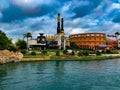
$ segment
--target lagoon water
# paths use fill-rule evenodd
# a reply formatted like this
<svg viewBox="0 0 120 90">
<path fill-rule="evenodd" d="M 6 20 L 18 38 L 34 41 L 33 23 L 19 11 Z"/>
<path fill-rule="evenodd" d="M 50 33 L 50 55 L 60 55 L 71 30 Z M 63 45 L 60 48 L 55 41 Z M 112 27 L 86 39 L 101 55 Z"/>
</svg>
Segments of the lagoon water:
<svg viewBox="0 0 120 90">
<path fill-rule="evenodd" d="M 113 59 L 111 60 L 92 61 L 47 61 L 31 62 L 13 63 L 6 64 L 2 65 L 0 65 L 0 90 L 120 90 L 120 59 Z"/>
</svg>

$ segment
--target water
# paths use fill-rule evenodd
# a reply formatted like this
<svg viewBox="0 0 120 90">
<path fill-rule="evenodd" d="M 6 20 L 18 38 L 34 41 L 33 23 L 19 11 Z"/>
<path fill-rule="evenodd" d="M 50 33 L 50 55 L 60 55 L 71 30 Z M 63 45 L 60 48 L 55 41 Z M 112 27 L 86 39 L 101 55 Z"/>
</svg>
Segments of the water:
<svg viewBox="0 0 120 90">
<path fill-rule="evenodd" d="M 120 90 L 120 59 L 114 59 L 112 60 L 94 61 L 48 61 L 32 62 L 16 63 L 12 63 L 1 65 L 0 66 L 0 90 Z"/>
</svg>

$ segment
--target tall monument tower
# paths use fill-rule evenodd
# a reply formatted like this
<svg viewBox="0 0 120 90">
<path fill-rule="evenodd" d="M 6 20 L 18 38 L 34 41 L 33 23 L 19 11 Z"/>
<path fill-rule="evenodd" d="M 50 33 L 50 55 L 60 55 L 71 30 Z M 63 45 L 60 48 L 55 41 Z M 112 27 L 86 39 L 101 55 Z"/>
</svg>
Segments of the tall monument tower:
<svg viewBox="0 0 120 90">
<path fill-rule="evenodd" d="M 66 47 L 66 40 L 64 30 L 64 19 L 62 18 L 60 18 L 60 14 L 58 12 L 58 19 L 57 17 L 58 20 L 57 25 L 57 29 L 58 41 L 59 49 L 64 49 L 65 51 Z M 60 22 L 61 22 L 61 23 L 60 24 Z M 60 28 L 60 26 L 61 26 L 61 27 Z"/>
<path fill-rule="evenodd" d="M 57 24 L 57 34 L 61 33 L 60 32 L 60 13 L 58 13 Z"/>
<path fill-rule="evenodd" d="M 64 20 L 65 19 L 61 18 L 61 30 L 60 32 L 63 36 L 64 34 Z"/>
</svg>

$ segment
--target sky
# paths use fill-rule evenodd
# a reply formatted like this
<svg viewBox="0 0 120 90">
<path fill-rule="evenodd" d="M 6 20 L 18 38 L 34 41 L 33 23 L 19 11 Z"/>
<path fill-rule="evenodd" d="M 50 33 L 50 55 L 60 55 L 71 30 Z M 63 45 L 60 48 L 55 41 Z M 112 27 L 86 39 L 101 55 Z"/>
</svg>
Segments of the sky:
<svg viewBox="0 0 120 90">
<path fill-rule="evenodd" d="M 57 14 L 60 13 L 62 18 L 64 18 L 64 26 L 65 34 L 67 35 L 79 33 L 96 32 L 111 34 L 113 34 L 118 31 L 119 33 L 120 31 L 120 0 L 0 0 L 0 30 L 4 31 L 10 38 L 15 39 L 23 38 L 23 34 L 28 33 L 26 32 L 31 32 L 34 38 L 36 38 L 39 33 L 44 33 L 47 35 L 51 35 L 56 34 L 57 30 Z"/>
</svg>

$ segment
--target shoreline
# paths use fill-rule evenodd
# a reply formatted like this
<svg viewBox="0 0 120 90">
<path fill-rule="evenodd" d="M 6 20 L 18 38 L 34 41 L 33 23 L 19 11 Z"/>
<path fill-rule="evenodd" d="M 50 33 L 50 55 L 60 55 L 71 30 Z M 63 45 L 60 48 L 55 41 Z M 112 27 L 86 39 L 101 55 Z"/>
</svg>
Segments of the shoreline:
<svg viewBox="0 0 120 90">
<path fill-rule="evenodd" d="M 97 60 L 95 61 L 99 60 L 103 60 L 114 59 L 120 58 L 120 56 L 89 56 L 75 57 L 71 58 L 65 57 L 55 56 L 57 57 L 52 58 L 54 57 L 50 58 L 52 57 L 47 58 L 49 57 L 45 58 L 46 57 L 42 58 L 23 58 L 23 60 L 19 62 L 27 62 L 40 61 L 90 61 Z"/>
<path fill-rule="evenodd" d="M 75 56 L 54 56 L 50 57 L 46 56 L 48 57 L 42 56 L 44 57 L 30 57 L 32 58 L 28 57 L 23 57 L 23 59 L 17 62 L 17 63 L 18 63 L 23 62 L 33 62 L 46 61 L 96 61 L 107 60 L 120 59 L 120 56 L 79 56 L 81 57 Z M 0 65 L 10 63 L 11 63 L 10 61 L 5 63 L 0 63 Z M 12 61 L 13 64 L 14 63 L 16 63 L 15 61 Z"/>
</svg>

